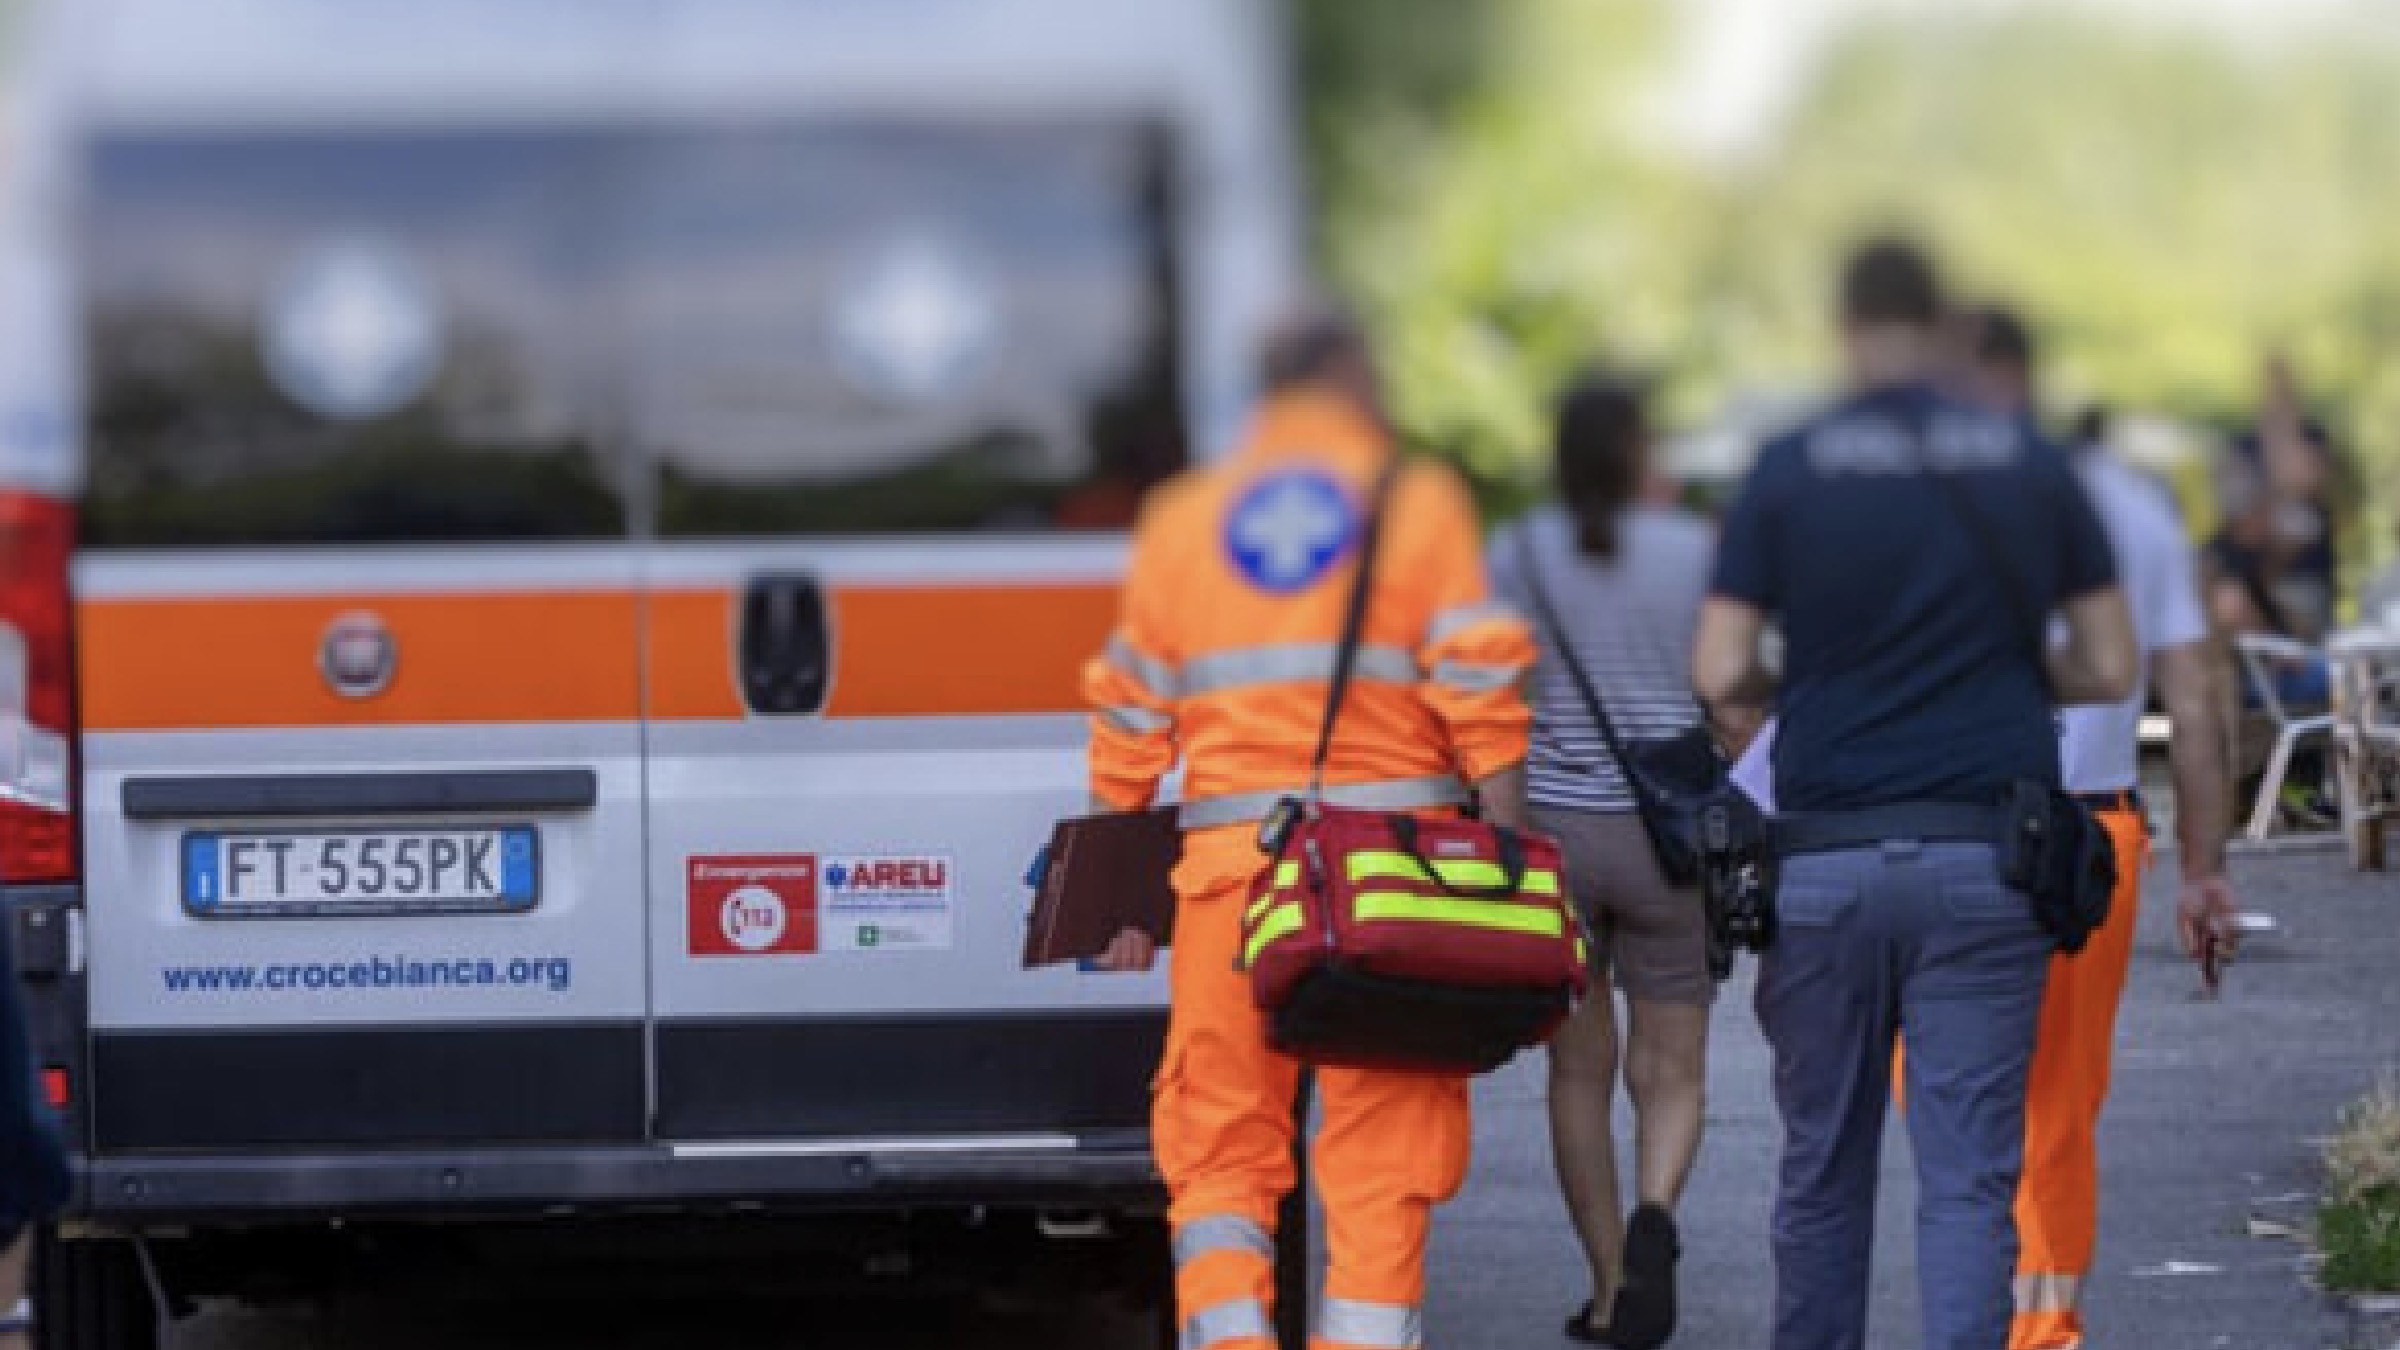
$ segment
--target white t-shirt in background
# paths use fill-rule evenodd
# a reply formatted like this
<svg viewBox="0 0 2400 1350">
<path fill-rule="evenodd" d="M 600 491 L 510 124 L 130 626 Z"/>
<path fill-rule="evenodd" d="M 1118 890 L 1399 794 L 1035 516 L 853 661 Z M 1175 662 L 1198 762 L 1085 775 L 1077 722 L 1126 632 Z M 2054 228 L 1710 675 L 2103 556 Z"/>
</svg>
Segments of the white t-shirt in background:
<svg viewBox="0 0 2400 1350">
<path fill-rule="evenodd" d="M 1769 718 L 1744 752 L 1730 768 L 1731 783 L 1746 795 L 1764 812 L 1771 815 L 1775 809 L 1773 790 L 1774 775 L 1772 757 L 1776 728 L 1775 719 Z"/>
<path fill-rule="evenodd" d="M 2150 660 L 2159 653 L 2202 641 L 2209 632 L 2200 594 L 2193 552 L 2167 491 L 2106 450 L 2085 450 L 2077 454 L 2078 473 L 2109 537 L 2131 613 L 2140 671 L 2134 695 L 2115 705 L 2067 708 L 2061 712 L 2061 765 L 2064 785 L 2072 792 L 2110 792 L 2139 786 L 2139 723 L 2147 704 Z"/>
</svg>

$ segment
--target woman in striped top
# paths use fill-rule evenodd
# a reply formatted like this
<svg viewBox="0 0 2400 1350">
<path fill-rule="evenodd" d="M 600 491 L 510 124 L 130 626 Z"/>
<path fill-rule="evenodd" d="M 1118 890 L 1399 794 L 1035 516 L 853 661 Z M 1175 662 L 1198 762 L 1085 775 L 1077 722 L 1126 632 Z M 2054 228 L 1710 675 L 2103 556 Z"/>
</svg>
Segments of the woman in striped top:
<svg viewBox="0 0 2400 1350">
<path fill-rule="evenodd" d="M 1647 421 L 1640 394 L 1626 385 L 1594 381 L 1575 388 L 1561 403 L 1555 447 L 1560 504 L 1539 510 L 1495 539 L 1490 562 L 1495 589 L 1542 623 L 1543 651 L 1534 679 L 1529 791 L 1535 824 L 1565 847 L 1571 888 L 1593 936 L 1595 991 L 1549 1046 L 1549 1096 L 1555 1160 L 1567 1204 L 1592 1268 L 1594 1298 L 1567 1325 L 1575 1340 L 1636 1350 L 1662 1345 L 1674 1327 L 1677 1236 L 1672 1214 L 1696 1157 L 1702 1128 L 1705 1045 L 1714 984 L 1707 969 L 1703 911 L 1697 895 L 1669 886 L 1657 863 L 1614 755 L 1567 662 L 1582 664 L 1621 742 L 1667 737 L 1701 720 L 1691 689 L 1689 654 L 1714 552 L 1713 532 L 1696 516 L 1643 502 L 1649 469 Z M 1622 1060 L 1636 1118 L 1637 1208 L 1621 1222 L 1611 1115 L 1620 1044 L 1612 983 L 1626 995 L 1628 1031 Z"/>
</svg>

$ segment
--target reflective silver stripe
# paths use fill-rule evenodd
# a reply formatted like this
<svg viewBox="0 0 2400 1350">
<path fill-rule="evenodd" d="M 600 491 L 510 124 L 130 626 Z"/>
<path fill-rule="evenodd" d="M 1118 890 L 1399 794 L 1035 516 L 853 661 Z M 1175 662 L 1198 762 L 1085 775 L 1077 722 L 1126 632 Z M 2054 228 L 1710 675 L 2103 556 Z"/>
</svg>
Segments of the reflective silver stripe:
<svg viewBox="0 0 2400 1350">
<path fill-rule="evenodd" d="M 1517 684 L 1524 674 L 1522 668 L 1510 665 L 1445 660 L 1437 663 L 1430 675 L 1432 681 L 1469 693 L 1489 693 L 1507 689 Z"/>
<path fill-rule="evenodd" d="M 1191 697 L 1263 684 L 1330 680 L 1338 648 L 1333 643 L 1309 643 L 1235 649 L 1194 658 L 1184 666 L 1180 692 Z M 1353 678 L 1391 683 L 1413 684 L 1421 677 L 1415 657 L 1396 648 L 1368 645 L 1358 649 Z"/>
<path fill-rule="evenodd" d="M 1403 810 L 1431 806 L 1464 804 L 1469 798 L 1466 788 L 1452 775 L 1436 775 L 1420 778 L 1327 786 L 1323 799 L 1329 804 L 1365 810 Z M 1190 830 L 1261 820 L 1282 799 L 1302 795 L 1299 788 L 1215 796 L 1185 803 L 1178 814 L 1181 825 Z"/>
<path fill-rule="evenodd" d="M 1272 1236 L 1261 1226 L 1247 1218 L 1231 1215 L 1215 1215 L 1192 1220 L 1177 1228 L 1172 1239 L 1173 1259 L 1178 1268 L 1206 1254 L 1225 1251 L 1244 1252 L 1271 1260 L 1275 1254 Z"/>
<path fill-rule="evenodd" d="M 1458 606 L 1437 613 L 1429 623 L 1427 638 L 1428 644 L 1438 644 L 1462 632 L 1482 624 L 1515 620 L 1520 618 L 1512 607 L 1501 601 L 1487 600 Z"/>
<path fill-rule="evenodd" d="M 1275 1333 L 1265 1305 L 1254 1299 L 1237 1299 L 1201 1309 L 1185 1320 L 1180 1333 L 1180 1350 L 1202 1350 L 1233 1341 L 1252 1340 L 1273 1343 Z"/>
<path fill-rule="evenodd" d="M 1105 659 L 1143 685 L 1155 696 L 1162 700 L 1173 699 L 1179 691 L 1177 675 L 1172 666 L 1141 653 L 1119 634 L 1110 638 L 1106 648 Z"/>
<path fill-rule="evenodd" d="M 2082 1279 L 2079 1275 L 2063 1273 L 2043 1273 L 2017 1276 L 2014 1288 L 2016 1310 L 2020 1313 L 2055 1313 L 2072 1312 L 2079 1309 Z"/>
<path fill-rule="evenodd" d="M 1419 1350 L 1423 1342 L 1422 1312 L 1417 1306 L 1373 1303 L 1327 1297 L 1320 1303 L 1315 1334 L 1322 1341 L 1371 1350 Z"/>
<path fill-rule="evenodd" d="M 1098 716 L 1115 730 L 1134 735 L 1148 734 L 1166 731 L 1173 726 L 1172 719 L 1165 715 L 1145 708 L 1127 705 L 1104 707 L 1098 710 Z"/>
</svg>

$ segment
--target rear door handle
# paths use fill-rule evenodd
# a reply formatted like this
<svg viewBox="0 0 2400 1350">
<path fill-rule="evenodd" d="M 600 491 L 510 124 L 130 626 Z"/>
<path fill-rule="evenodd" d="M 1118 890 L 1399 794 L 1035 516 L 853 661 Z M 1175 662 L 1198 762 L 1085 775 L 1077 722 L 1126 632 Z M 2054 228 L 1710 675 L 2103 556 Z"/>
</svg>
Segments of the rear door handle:
<svg viewBox="0 0 2400 1350">
<path fill-rule="evenodd" d="M 830 689 L 831 639 L 822 589 L 814 577 L 796 574 L 764 574 L 751 578 L 745 588 L 737 646 L 744 704 L 754 714 L 776 716 L 814 715 L 822 711 Z"/>
</svg>

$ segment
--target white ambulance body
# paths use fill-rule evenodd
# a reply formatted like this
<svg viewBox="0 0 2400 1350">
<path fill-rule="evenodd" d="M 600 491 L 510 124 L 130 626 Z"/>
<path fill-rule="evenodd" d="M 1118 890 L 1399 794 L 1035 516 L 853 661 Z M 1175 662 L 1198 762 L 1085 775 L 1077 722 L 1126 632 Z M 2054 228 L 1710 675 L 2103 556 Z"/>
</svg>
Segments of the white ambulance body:
<svg viewBox="0 0 2400 1350">
<path fill-rule="evenodd" d="M 68 1238 L 44 1254 L 46 1346 L 147 1346 L 142 1248 L 174 1297 L 240 1291 L 286 1241 L 390 1224 L 446 1234 L 557 1216 L 988 1212 L 1156 1214 L 1146 1090 L 1163 1024 L 1163 979 L 1020 967 L 1030 856 L 1085 792 L 1076 670 L 1105 636 L 1134 493 L 1229 432 L 1261 327 L 1295 280 L 1299 233 L 1279 16 L 1261 0 L 69 0 L 21 91 L 0 256 L 0 859 L 48 1090 L 65 1111 L 80 1182 Z"/>
</svg>

